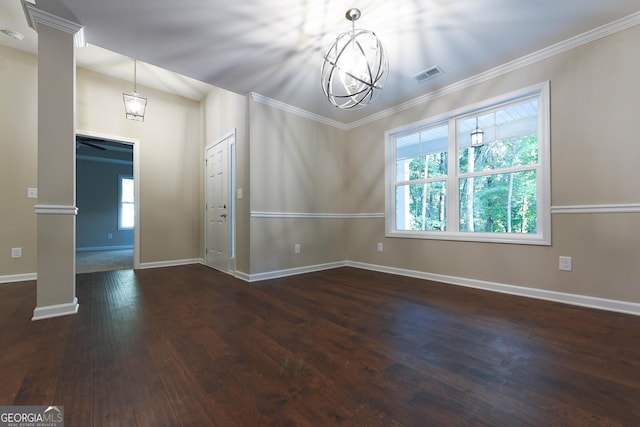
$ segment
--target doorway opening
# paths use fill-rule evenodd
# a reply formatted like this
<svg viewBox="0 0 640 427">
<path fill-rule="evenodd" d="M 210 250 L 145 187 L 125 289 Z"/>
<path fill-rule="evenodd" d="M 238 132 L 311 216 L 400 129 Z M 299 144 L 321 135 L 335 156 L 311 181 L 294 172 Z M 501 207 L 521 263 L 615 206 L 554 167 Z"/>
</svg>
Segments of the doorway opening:
<svg viewBox="0 0 640 427">
<path fill-rule="evenodd" d="M 76 205 L 78 209 L 76 220 L 76 273 L 83 273 L 124 269 L 139 268 L 138 235 L 139 225 L 137 196 L 139 192 L 137 160 L 138 152 L 136 142 L 129 139 L 95 134 L 86 132 L 78 132 L 76 138 Z"/>
</svg>

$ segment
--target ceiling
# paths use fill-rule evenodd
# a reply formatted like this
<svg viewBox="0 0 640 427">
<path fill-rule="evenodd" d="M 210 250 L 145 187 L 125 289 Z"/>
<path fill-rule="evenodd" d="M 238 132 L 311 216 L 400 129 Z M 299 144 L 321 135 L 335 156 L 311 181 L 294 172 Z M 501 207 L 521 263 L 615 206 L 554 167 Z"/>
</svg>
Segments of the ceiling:
<svg viewBox="0 0 640 427">
<path fill-rule="evenodd" d="M 199 99 L 214 85 L 241 94 L 254 93 L 345 124 L 351 123 L 392 107 L 630 15 L 640 13 L 639 0 L 367 0 L 244 0 L 240 1 L 218 0 L 39 0 L 38 6 L 59 16 L 74 19 L 83 25 L 89 47 L 77 50 L 77 65 L 128 80 L 132 79 L 132 58 L 138 58 L 138 83 Z M 362 16 L 355 26 L 375 31 L 388 52 L 390 73 L 384 90 L 374 103 L 362 109 L 345 111 L 332 106 L 324 97 L 320 83 L 320 71 L 323 54 L 338 34 L 351 28 L 344 14 L 351 7 L 361 8 Z M 0 34 L 0 43 L 31 52 L 37 51 L 37 35 L 27 25 L 19 0 L 3 0 L 0 4 L 0 27 L 22 32 L 26 38 L 20 42 Z M 411 76 L 434 65 L 440 66 L 445 74 L 420 84 Z"/>
</svg>

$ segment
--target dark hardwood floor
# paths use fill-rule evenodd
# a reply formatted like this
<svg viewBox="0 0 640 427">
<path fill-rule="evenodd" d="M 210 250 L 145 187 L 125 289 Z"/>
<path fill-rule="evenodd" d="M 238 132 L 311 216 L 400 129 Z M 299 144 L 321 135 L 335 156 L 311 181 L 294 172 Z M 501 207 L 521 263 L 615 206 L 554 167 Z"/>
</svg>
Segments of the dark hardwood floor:
<svg viewBox="0 0 640 427">
<path fill-rule="evenodd" d="M 65 426 L 457 426 L 640 426 L 640 318 L 349 268 L 345 268 L 249 284 L 199 265 L 138 271 L 126 270 L 78 275 L 77 287 L 80 309 L 77 315 L 34 322 L 30 320 L 35 302 L 35 283 L 0 284 L 0 405 L 65 405 Z"/>
</svg>

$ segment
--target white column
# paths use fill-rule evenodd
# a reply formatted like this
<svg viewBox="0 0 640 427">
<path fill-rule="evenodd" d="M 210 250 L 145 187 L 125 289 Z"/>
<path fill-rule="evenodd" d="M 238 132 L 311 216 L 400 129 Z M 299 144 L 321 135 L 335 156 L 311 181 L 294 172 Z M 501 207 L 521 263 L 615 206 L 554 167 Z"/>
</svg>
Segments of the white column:
<svg viewBox="0 0 640 427">
<path fill-rule="evenodd" d="M 79 307 L 75 290 L 75 224 L 77 209 L 75 205 L 75 102 L 76 71 L 74 34 L 81 29 L 80 25 L 57 17 L 32 6 L 27 8 L 27 18 L 38 33 L 38 203 L 34 209 L 38 216 L 37 235 L 37 305 L 34 311 L 33 320 L 42 319 L 76 313 Z"/>
</svg>

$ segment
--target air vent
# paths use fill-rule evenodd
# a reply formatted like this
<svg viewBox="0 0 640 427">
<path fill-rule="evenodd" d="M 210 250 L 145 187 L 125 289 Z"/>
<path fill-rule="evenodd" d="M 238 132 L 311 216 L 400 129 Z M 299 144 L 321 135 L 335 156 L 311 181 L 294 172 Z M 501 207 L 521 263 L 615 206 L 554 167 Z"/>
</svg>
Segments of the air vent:
<svg viewBox="0 0 640 427">
<path fill-rule="evenodd" d="M 439 66 L 434 66 L 429 68 L 414 75 L 413 76 L 419 83 L 423 83 L 445 73 Z"/>
</svg>

